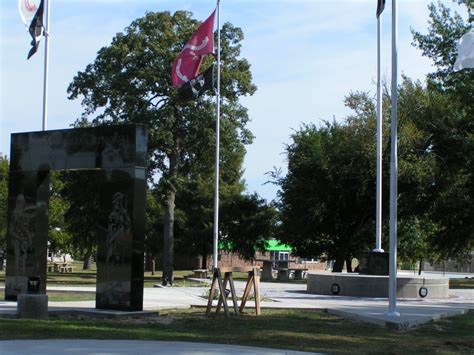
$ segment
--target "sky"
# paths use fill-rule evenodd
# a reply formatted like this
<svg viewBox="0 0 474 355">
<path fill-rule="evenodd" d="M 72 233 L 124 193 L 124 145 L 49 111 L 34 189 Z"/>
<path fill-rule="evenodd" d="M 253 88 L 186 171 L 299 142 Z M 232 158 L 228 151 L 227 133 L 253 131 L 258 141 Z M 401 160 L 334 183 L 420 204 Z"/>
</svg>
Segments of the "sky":
<svg viewBox="0 0 474 355">
<path fill-rule="evenodd" d="M 251 121 L 248 126 L 255 136 L 254 143 L 248 147 L 244 164 L 247 193 L 257 193 L 269 201 L 276 197 L 278 187 L 264 183 L 269 179 L 266 173 L 277 167 L 286 172 L 285 145 L 290 143 L 291 134 L 305 123 L 321 124 L 323 120 L 342 120 L 351 113 L 343 104 L 344 97 L 352 91 L 367 91 L 375 97 L 376 87 L 376 0 L 221 0 L 221 23 L 230 22 L 243 30 L 242 54 L 250 63 L 254 82 L 259 89 L 253 96 L 243 98 L 242 103 L 248 108 Z M 196 19 L 205 20 L 214 9 L 216 2 L 209 0 L 50 0 L 51 11 L 48 104 L 48 129 L 67 129 L 81 114 L 80 100 L 67 100 L 67 88 L 76 74 L 94 61 L 98 50 L 109 45 L 116 34 L 122 32 L 134 20 L 150 12 L 185 10 L 192 12 Z M 44 39 L 38 51 L 30 60 L 26 61 L 31 39 L 20 18 L 16 0 L 0 0 L 0 153 L 9 156 L 11 133 L 42 130 L 42 102 L 44 67 Z M 428 4 L 432 1 L 422 0 L 398 0 L 398 73 L 414 79 L 424 80 L 426 74 L 434 70 L 432 63 L 413 47 L 410 29 L 426 33 L 428 26 Z M 389 83 L 391 72 L 391 1 L 388 0 L 382 19 L 382 76 Z M 450 0 L 442 1 L 467 18 L 465 12 Z"/>
</svg>

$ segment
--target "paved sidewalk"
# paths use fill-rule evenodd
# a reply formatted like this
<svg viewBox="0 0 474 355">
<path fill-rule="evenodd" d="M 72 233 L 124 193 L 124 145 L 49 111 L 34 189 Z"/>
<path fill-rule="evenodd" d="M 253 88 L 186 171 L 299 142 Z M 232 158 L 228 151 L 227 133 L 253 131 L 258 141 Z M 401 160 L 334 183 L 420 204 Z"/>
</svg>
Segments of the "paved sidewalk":
<svg viewBox="0 0 474 355">
<path fill-rule="evenodd" d="M 146 355 L 155 354 L 204 355 L 208 354 L 217 355 L 249 355 L 253 354 L 260 355 L 295 355 L 314 354 L 312 353 L 284 350 L 243 346 L 220 344 L 182 342 L 119 340 L 85 340 L 70 339 L 66 340 L 28 340 L 0 341 L 0 353 L 3 355 L 11 355 L 26 354 L 30 355 L 49 354 L 109 354 L 135 354 Z"/>
</svg>

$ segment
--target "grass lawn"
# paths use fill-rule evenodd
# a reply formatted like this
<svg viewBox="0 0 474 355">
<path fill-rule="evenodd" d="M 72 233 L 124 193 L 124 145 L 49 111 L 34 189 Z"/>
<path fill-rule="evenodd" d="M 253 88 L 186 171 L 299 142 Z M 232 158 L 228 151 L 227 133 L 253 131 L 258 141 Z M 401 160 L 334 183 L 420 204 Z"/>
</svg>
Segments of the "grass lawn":
<svg viewBox="0 0 474 355">
<path fill-rule="evenodd" d="M 449 288 L 452 289 L 474 289 L 474 278 L 465 278 L 463 279 L 450 279 L 449 284 Z"/>
<path fill-rule="evenodd" d="M 80 292 L 60 291 L 48 291 L 48 302 L 61 302 L 84 301 L 95 301 L 96 297 L 95 292 Z"/>
<path fill-rule="evenodd" d="M 47 273 L 47 285 L 61 286 L 64 285 L 75 287 L 74 286 L 96 286 L 96 264 L 94 263 L 91 270 L 82 270 L 82 262 L 73 262 L 69 264 L 73 265 L 73 272 L 68 273 L 50 272 Z M 186 280 L 185 276 L 193 275 L 191 270 L 179 270 L 174 272 L 175 281 L 174 281 L 173 286 L 182 287 L 202 286 L 202 283 L 190 280 Z M 149 272 L 144 272 L 144 287 L 152 287 L 156 284 L 161 284 L 161 271 L 156 271 L 154 276 Z M 0 285 L 4 286 L 5 280 L 5 271 L 0 271 Z"/>
<path fill-rule="evenodd" d="M 46 321 L 9 319 L 0 319 L 0 339 L 45 339 L 50 338 L 115 339 L 164 340 L 223 343 L 331 353 L 352 353 L 356 352 L 385 353 L 472 353 L 474 346 L 474 313 L 440 320 L 403 333 L 395 333 L 382 327 L 351 321 L 319 311 L 295 310 L 265 310 L 261 316 L 246 315 L 227 318 L 221 314 L 205 316 L 203 309 L 189 309 L 162 311 L 159 316 L 140 319 L 100 320 L 83 319 L 79 317 L 63 319 L 56 317 Z"/>
</svg>

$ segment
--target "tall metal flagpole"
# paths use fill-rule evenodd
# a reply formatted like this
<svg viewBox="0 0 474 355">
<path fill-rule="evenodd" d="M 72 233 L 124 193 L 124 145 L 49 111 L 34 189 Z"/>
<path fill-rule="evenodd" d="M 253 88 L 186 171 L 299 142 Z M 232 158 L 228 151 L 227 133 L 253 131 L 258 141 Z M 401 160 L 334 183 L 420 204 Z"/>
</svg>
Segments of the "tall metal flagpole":
<svg viewBox="0 0 474 355">
<path fill-rule="evenodd" d="M 214 209 L 214 219 L 213 242 L 213 267 L 218 268 L 218 245 L 219 223 L 219 180 L 220 142 L 220 63 L 220 0 L 217 0 L 217 79 L 216 102 L 216 129 L 215 172 L 215 186 Z"/>
<path fill-rule="evenodd" d="M 49 57 L 49 41 L 50 19 L 50 0 L 44 0 L 46 7 L 46 19 L 44 28 L 45 44 L 44 70 L 44 74 L 43 97 L 43 105 L 42 126 L 43 131 L 47 129 L 47 124 L 48 94 L 48 79 Z"/>
<path fill-rule="evenodd" d="M 377 19 L 377 144 L 376 151 L 377 149 L 376 158 L 376 240 L 374 252 L 384 252 L 381 246 L 382 232 L 382 106 L 381 83 L 381 14 L 378 14 Z"/>
<path fill-rule="evenodd" d="M 389 268 L 389 309 L 386 315 L 396 317 L 401 315 L 396 310 L 397 276 L 397 196 L 398 192 L 397 179 L 397 143 L 398 139 L 397 130 L 397 58 L 398 54 L 397 41 L 397 23 L 398 19 L 397 8 L 397 0 L 392 0 L 392 71 L 391 94 L 392 98 L 391 109 L 391 158 L 390 165 L 391 169 L 390 174 L 390 241 Z"/>
</svg>

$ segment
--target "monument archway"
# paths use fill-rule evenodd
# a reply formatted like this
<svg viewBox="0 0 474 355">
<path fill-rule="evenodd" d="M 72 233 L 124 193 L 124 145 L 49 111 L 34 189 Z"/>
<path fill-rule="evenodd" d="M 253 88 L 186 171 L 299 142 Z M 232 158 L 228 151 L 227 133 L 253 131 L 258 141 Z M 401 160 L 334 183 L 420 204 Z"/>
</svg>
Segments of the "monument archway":
<svg viewBox="0 0 474 355">
<path fill-rule="evenodd" d="M 11 135 L 8 211 L 7 254 L 5 300 L 16 300 L 18 295 L 27 292 L 28 277 L 40 277 L 40 293 L 46 294 L 46 282 L 48 226 L 49 175 L 52 170 L 101 170 L 99 204 L 99 221 L 96 227 L 97 243 L 97 263 L 96 308 L 135 311 L 143 309 L 144 238 L 146 181 L 145 176 L 147 145 L 147 137 L 145 125 L 115 125 L 85 128 L 18 133 Z"/>
</svg>

